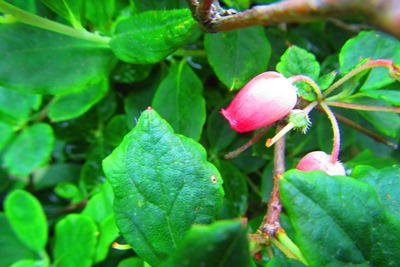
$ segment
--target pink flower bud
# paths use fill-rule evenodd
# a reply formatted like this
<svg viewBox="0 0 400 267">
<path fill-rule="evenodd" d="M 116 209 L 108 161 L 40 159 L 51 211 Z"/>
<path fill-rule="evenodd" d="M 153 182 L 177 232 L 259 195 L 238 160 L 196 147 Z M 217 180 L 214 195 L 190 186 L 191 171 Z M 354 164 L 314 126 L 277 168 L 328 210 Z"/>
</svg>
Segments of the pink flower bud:
<svg viewBox="0 0 400 267">
<path fill-rule="evenodd" d="M 257 129 L 273 123 L 281 119 L 291 111 L 297 102 L 297 95 L 295 86 L 291 84 L 291 82 L 279 73 L 270 71 L 260 74 L 247 83 L 239 92 L 227 108 L 221 110 L 222 115 L 228 120 L 232 128 L 239 132 L 245 132 Z"/>
<path fill-rule="evenodd" d="M 343 167 L 342 163 L 338 162 L 332 163 L 331 160 L 331 156 L 326 153 L 322 151 L 315 151 L 309 153 L 303 157 L 297 165 L 296 169 L 304 171 L 320 170 L 326 173 L 331 176 L 336 175 L 346 176 L 346 172 L 344 167 Z"/>
</svg>

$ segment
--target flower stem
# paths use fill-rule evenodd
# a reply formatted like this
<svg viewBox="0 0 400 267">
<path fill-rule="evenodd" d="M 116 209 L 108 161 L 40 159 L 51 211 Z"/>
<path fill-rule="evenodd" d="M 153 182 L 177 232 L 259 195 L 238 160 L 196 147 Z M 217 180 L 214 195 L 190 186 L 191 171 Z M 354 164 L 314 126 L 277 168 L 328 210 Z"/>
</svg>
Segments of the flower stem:
<svg viewBox="0 0 400 267">
<path fill-rule="evenodd" d="M 316 95 L 318 101 L 322 101 L 323 97 L 321 90 L 317 83 L 312 79 L 307 76 L 301 75 L 296 75 L 289 78 L 287 79 L 293 83 L 294 82 L 298 82 L 300 81 L 308 83 L 313 89 Z"/>
<path fill-rule="evenodd" d="M 327 115 L 331 122 L 333 131 L 333 146 L 331 156 L 331 161 L 334 165 L 338 160 L 339 155 L 340 151 L 340 141 L 341 143 L 340 136 L 340 131 L 338 123 L 334 114 L 329 107 L 325 102 L 321 102 L 319 103 L 321 107 Z"/>
<path fill-rule="evenodd" d="M 340 86 L 354 76 L 360 73 L 365 70 L 376 67 L 384 67 L 388 68 L 395 78 L 397 79 L 398 73 L 398 67 L 395 66 L 392 60 L 382 59 L 378 59 L 380 60 L 372 60 L 355 68 L 333 84 L 323 93 L 325 97 L 329 95 L 329 94 Z"/>
<path fill-rule="evenodd" d="M 242 152 L 252 145 L 253 144 L 260 138 L 270 129 L 271 125 L 265 127 L 251 139 L 243 145 L 235 150 L 228 153 L 223 157 L 226 159 L 231 159 L 236 157 Z"/>
<path fill-rule="evenodd" d="M 280 131 L 272 138 L 268 138 L 265 145 L 267 146 L 265 147 L 271 147 L 274 143 L 285 135 L 291 130 L 295 127 L 295 124 L 291 122 L 290 122 Z M 312 109 L 316 106 L 318 105 L 318 101 L 313 101 L 302 110 L 305 115 L 307 116 Z"/>
<path fill-rule="evenodd" d="M 363 105 L 350 103 L 331 101 L 327 101 L 327 104 L 330 106 L 342 107 L 343 108 L 368 111 L 387 112 L 400 113 L 400 107 L 386 106 L 375 106 Z"/>
<path fill-rule="evenodd" d="M 12 5 L 8 3 L 3 0 L 0 0 L 0 12 L 4 13 L 8 16 L 10 15 L 14 17 L 16 21 L 22 23 L 40 28 L 76 38 L 82 39 L 103 44 L 108 44 L 111 38 L 107 37 L 103 37 L 89 32 L 84 29 L 79 30 L 41 17 L 23 10 Z"/>
</svg>

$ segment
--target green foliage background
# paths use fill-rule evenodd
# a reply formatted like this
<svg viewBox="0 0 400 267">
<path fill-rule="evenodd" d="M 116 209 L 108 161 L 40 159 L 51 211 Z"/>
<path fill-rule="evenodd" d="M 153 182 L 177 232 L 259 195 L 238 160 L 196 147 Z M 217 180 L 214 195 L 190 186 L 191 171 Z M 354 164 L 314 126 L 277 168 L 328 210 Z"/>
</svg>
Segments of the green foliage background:
<svg viewBox="0 0 400 267">
<path fill-rule="evenodd" d="M 324 89 L 365 60 L 387 58 L 400 65 L 400 41 L 380 31 L 351 32 L 326 22 L 280 27 L 253 27 L 213 34 L 204 34 L 193 19 L 185 0 L 144 1 L 109 0 L 15 1 L 0 1 L 0 197 L 3 204 L 0 213 L 0 266 L 305 266 L 298 261 L 286 258 L 274 245 L 272 249 L 275 256 L 272 260 L 266 250 L 258 262 L 249 251 L 253 248 L 245 234 L 255 232 L 262 221 L 272 186 L 273 150 L 265 147 L 263 138 L 234 159 L 226 160 L 223 156 L 247 142 L 256 133 L 236 134 L 219 112 L 245 83 L 261 72 L 274 69 L 287 77 L 299 74 L 310 76 Z M 400 261 L 400 153 L 364 135 L 341 123 L 342 143 L 341 157 L 350 176 L 331 177 L 319 172 L 305 174 L 292 169 L 305 154 L 314 150 L 331 151 L 332 132 L 325 114 L 313 111 L 311 118 L 313 125 L 306 135 L 296 131 L 287 135 L 286 166 L 288 170 L 281 182 L 283 210 L 281 224 L 299 248 L 309 266 L 397 266 Z M 400 83 L 391 78 L 384 67 L 360 73 L 349 80 L 330 96 L 331 100 L 367 105 L 400 106 Z M 398 145 L 400 137 L 400 119 L 397 113 L 356 111 L 337 108 L 333 110 Z M 307 101 L 316 97 L 308 86 L 299 84 L 299 95 Z M 244 9 L 256 2 L 242 1 L 222 1 L 229 7 Z M 132 246 L 133 250 L 117 250 L 110 247 L 114 241 Z M 275 134 L 272 128 L 265 136 L 271 137 Z M 240 220 L 243 216 L 249 221 L 245 226 Z M 10 4 L 21 9 L 10 8 Z"/>
</svg>

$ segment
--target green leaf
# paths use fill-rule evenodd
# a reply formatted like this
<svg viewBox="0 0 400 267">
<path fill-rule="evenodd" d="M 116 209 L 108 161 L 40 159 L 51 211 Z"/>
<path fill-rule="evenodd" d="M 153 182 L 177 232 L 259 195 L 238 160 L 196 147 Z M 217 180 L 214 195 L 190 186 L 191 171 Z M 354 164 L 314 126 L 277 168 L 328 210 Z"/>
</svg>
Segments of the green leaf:
<svg viewBox="0 0 400 267">
<path fill-rule="evenodd" d="M 79 116 L 83 114 L 88 111 L 91 107 L 100 101 L 106 94 L 109 89 L 109 84 L 108 80 L 104 79 L 98 83 L 90 85 L 86 88 L 81 91 L 59 96 L 55 98 L 54 102 L 52 102 L 49 111 L 48 115 L 51 120 L 56 122 L 68 120 Z"/>
<path fill-rule="evenodd" d="M 114 147 L 118 146 L 122 140 L 125 135 L 129 130 L 127 124 L 127 120 L 126 115 L 122 115 L 121 114 L 114 116 L 107 124 L 104 133 L 105 142 L 110 145 Z"/>
<path fill-rule="evenodd" d="M 204 148 L 190 138 L 174 134 L 172 128 L 153 109 L 149 108 L 140 117 L 137 125 L 130 133 L 126 135 L 122 143 L 103 161 L 103 169 L 114 190 L 115 198 L 114 207 L 117 224 L 122 234 L 138 255 L 151 265 L 158 265 L 171 254 L 193 224 L 205 224 L 213 221 L 222 203 L 223 192 L 222 185 L 222 179 L 217 169 L 211 163 L 207 162 Z"/>
<path fill-rule="evenodd" d="M 222 177 L 224 177 L 224 182 L 223 186 L 225 194 L 224 201 L 222 208 L 220 217 L 225 218 L 240 218 L 244 216 L 247 209 L 248 199 L 248 190 L 245 175 L 232 164 L 227 161 L 220 161 L 219 164 L 218 169 L 220 169 Z"/>
<path fill-rule="evenodd" d="M 85 8 L 86 18 L 93 23 L 96 27 L 96 28 L 100 29 L 104 31 L 108 30 L 110 24 L 111 24 L 115 10 L 115 0 L 85 0 Z"/>
<path fill-rule="evenodd" d="M 22 124 L 29 120 L 32 111 L 37 110 L 40 106 L 43 98 L 39 95 L 35 95 L 22 93 L 7 89 L 0 86 L 0 118 L 3 120 L 13 124 Z"/>
<path fill-rule="evenodd" d="M 301 267 L 305 266 L 300 262 L 296 260 L 288 258 L 282 259 L 284 258 L 277 257 L 273 257 L 268 263 L 266 266 L 267 267 Z M 345 266 L 349 267 L 348 265 Z"/>
<path fill-rule="evenodd" d="M 202 95 L 203 87 L 202 82 L 184 60 L 172 66 L 169 73 L 159 86 L 153 98 L 152 106 L 159 112 L 161 116 L 171 124 L 175 132 L 182 134 L 195 140 L 199 140 L 201 135 L 203 126 L 206 118 L 206 112 L 205 101 Z"/>
<path fill-rule="evenodd" d="M 32 251 L 27 247 L 25 245 L 16 235 L 10 225 L 5 214 L 4 213 L 0 213 L 0 263 L 0 267 L 9 267 L 13 263 L 23 259 L 36 259 L 36 252 Z"/>
<path fill-rule="evenodd" d="M 362 61 L 366 59 L 392 59 L 396 65 L 400 64 L 400 43 L 396 38 L 378 31 L 364 31 L 347 41 L 340 51 L 339 58 L 340 68 L 343 74 L 348 73 Z M 376 68 L 369 72 L 367 78 L 361 89 L 362 91 L 380 88 L 393 82 L 395 80 L 389 76 L 387 68 Z"/>
<path fill-rule="evenodd" d="M 11 227 L 16 235 L 24 245 L 37 253 L 41 253 L 45 248 L 47 242 L 48 234 L 46 217 L 39 201 L 29 193 L 23 190 L 17 189 L 9 194 L 6 199 L 4 205 L 6 215 Z"/>
<path fill-rule="evenodd" d="M 12 138 L 14 135 L 14 130 L 13 126 L 8 124 L 1 121 L 0 122 L 0 153 L 2 150 L 8 143 Z"/>
<path fill-rule="evenodd" d="M 262 27 L 250 27 L 231 31 L 205 35 L 204 44 L 207 53 L 207 57 L 210 64 L 218 77 L 225 86 L 231 89 L 240 89 L 251 79 L 262 72 L 266 71 L 271 54 L 271 47 Z"/>
<path fill-rule="evenodd" d="M 83 28 L 81 24 L 81 15 L 84 5 L 84 1 L 82 0 L 41 0 L 42 4 L 43 3 L 56 13 L 66 19 L 71 23 L 74 28 L 81 29 Z"/>
<path fill-rule="evenodd" d="M 78 184 L 79 173 L 81 169 L 81 165 L 76 163 L 56 163 L 47 166 L 36 171 L 33 175 L 33 182 L 35 190 L 41 190 L 50 188 L 56 185 L 61 182 L 68 182 Z"/>
<path fill-rule="evenodd" d="M 307 76 L 317 82 L 320 74 L 320 65 L 313 54 L 299 47 L 295 46 L 290 46 L 281 57 L 280 62 L 276 65 L 276 70 L 281 73 L 288 78 L 295 75 L 302 75 Z M 315 99 L 314 92 L 310 85 L 303 82 L 299 83 L 295 83 L 299 90 L 298 94 L 307 100 L 311 101 Z"/>
<path fill-rule="evenodd" d="M 196 225 L 192 227 L 171 257 L 161 267 L 187 266 L 190 267 L 213 266 L 239 266 L 244 267 L 251 266 L 250 262 L 249 247 L 247 239 L 247 232 L 245 227 L 243 227 L 240 221 L 220 221 L 213 224 L 205 226 L 201 225 Z"/>
<path fill-rule="evenodd" d="M 135 0 L 131 0 L 130 2 L 136 12 L 141 12 L 149 10 L 167 10 L 174 9 L 187 8 L 188 6 L 186 1 L 184 0 L 158 0 L 157 2 L 149 1 Z"/>
<path fill-rule="evenodd" d="M 396 113 L 385 112 L 367 111 L 359 111 L 359 113 L 375 127 L 379 131 L 389 136 L 394 137 L 398 136 L 400 132 L 400 115 Z M 368 97 L 363 97 L 362 93 L 360 94 L 356 94 L 351 97 L 347 98 L 345 102 L 363 105 L 374 106 L 388 106 L 385 100 L 379 99 L 372 99 Z"/>
<path fill-rule="evenodd" d="M 137 257 L 129 257 L 131 258 L 126 258 L 120 262 L 119 261 L 118 267 L 145 267 L 144 263 L 145 264 L 143 260 Z"/>
<path fill-rule="evenodd" d="M 236 131 L 233 131 L 229 124 L 229 122 L 221 115 L 220 111 L 222 106 L 220 106 L 212 111 L 207 120 L 207 124 L 206 129 L 207 137 L 209 144 L 209 150 L 217 153 L 228 147 L 238 135 Z"/>
<path fill-rule="evenodd" d="M 341 266 L 345 264 L 363 264 L 363 266 L 395 266 L 400 260 L 400 220 L 386 213 L 374 188 L 366 183 L 358 181 L 350 177 L 334 176 L 329 176 L 320 171 L 306 172 L 292 170 L 285 173 L 281 182 L 280 190 L 282 203 L 290 218 L 291 223 L 295 230 L 295 240 L 310 266 Z"/>
<path fill-rule="evenodd" d="M 0 62 L 0 86 L 26 93 L 31 93 L 38 94 L 42 93 L 55 94 L 64 94 L 82 90 L 90 84 L 96 83 L 107 77 L 115 62 L 115 58 L 109 48 L 108 44 L 98 43 L 79 39 L 34 27 L 17 23 L 11 25 L 0 24 L 0 54 L 3 58 Z"/>
<path fill-rule="evenodd" d="M 112 243 L 119 235 L 119 231 L 116 225 L 115 220 L 114 212 L 112 207 L 114 196 L 111 185 L 106 181 L 101 187 L 101 191 L 93 196 L 89 201 L 85 207 L 82 213 L 87 215 L 91 217 L 98 226 L 98 240 L 97 244 L 93 263 L 97 263 L 105 259 L 110 249 Z"/>
<path fill-rule="evenodd" d="M 153 68 L 153 65 L 130 64 L 125 62 L 119 61 L 113 70 L 111 74 L 111 77 L 113 81 L 120 83 L 131 83 L 141 81 L 147 78 L 150 74 Z"/>
<path fill-rule="evenodd" d="M 381 99 L 388 103 L 393 105 L 396 106 L 400 106 L 400 91 L 390 90 L 371 90 L 367 91 L 363 91 L 360 95 L 361 95 L 376 99 Z"/>
<path fill-rule="evenodd" d="M 91 218 L 80 214 L 71 214 L 66 217 L 57 223 L 55 230 L 54 259 L 54 265 L 62 267 L 92 266 L 92 259 L 94 255 L 97 238 L 97 227 Z"/>
<path fill-rule="evenodd" d="M 42 123 L 38 123 L 24 129 L 10 144 L 7 148 L 4 155 L 4 163 L 11 174 L 23 176 L 31 173 L 36 168 L 41 166 L 48 161 L 52 151 L 54 143 L 54 137 L 52 128 L 48 124 Z"/>
<path fill-rule="evenodd" d="M 379 195 L 379 199 L 385 211 L 395 216 L 400 220 L 400 165 L 394 165 L 378 170 L 369 166 L 359 166 L 354 169 L 352 173 L 353 177 L 359 180 L 367 183 L 371 185 Z"/>
<path fill-rule="evenodd" d="M 368 165 L 374 168 L 380 169 L 389 166 L 396 164 L 397 162 L 399 162 L 392 158 L 388 157 L 377 157 L 377 156 L 373 154 L 371 150 L 363 150 L 362 152 L 355 157 L 345 163 L 346 170 L 350 170 L 355 168 L 358 165 Z M 354 176 L 353 173 L 352 176 Z"/>
<path fill-rule="evenodd" d="M 171 54 L 177 49 L 188 42 L 197 23 L 193 18 L 189 9 L 181 9 L 179 10 L 155 10 L 144 12 L 139 14 L 119 21 L 116 26 L 114 36 L 110 42 L 111 48 L 118 58 L 126 62 L 137 64 L 142 64 L 155 63 L 160 61 Z"/>
</svg>

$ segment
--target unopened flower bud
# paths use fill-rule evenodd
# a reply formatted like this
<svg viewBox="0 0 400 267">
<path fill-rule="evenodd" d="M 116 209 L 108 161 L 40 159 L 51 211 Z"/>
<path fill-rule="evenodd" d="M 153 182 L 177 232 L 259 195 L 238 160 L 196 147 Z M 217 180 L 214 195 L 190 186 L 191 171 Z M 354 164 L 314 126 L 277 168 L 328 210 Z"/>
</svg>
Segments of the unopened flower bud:
<svg viewBox="0 0 400 267">
<path fill-rule="evenodd" d="M 297 102 L 297 95 L 295 86 L 291 84 L 291 82 L 279 73 L 270 71 L 260 74 L 247 83 L 239 92 L 227 108 L 221 110 L 222 115 L 228 120 L 232 128 L 239 132 L 245 132 L 254 130 L 271 124 L 281 119 L 291 111 Z"/>
<path fill-rule="evenodd" d="M 344 167 L 343 167 L 342 163 L 338 162 L 332 163 L 331 160 L 331 156 L 326 153 L 322 151 L 315 151 L 309 153 L 303 157 L 297 165 L 296 169 L 304 171 L 320 170 L 331 176 L 337 175 L 346 176 L 346 172 Z"/>
</svg>

